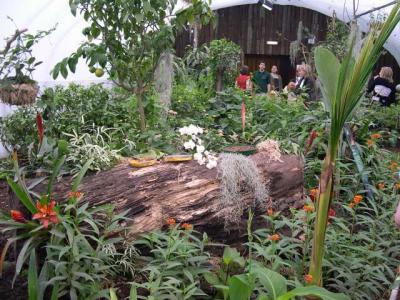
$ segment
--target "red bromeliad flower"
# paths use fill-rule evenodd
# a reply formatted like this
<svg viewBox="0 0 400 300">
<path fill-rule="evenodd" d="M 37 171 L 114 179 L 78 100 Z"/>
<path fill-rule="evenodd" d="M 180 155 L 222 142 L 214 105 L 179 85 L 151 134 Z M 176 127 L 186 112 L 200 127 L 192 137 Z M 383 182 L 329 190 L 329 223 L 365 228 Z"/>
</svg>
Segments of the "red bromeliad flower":
<svg viewBox="0 0 400 300">
<path fill-rule="evenodd" d="M 36 206 L 38 210 L 38 212 L 33 215 L 32 218 L 34 220 L 39 219 L 41 224 L 45 227 L 43 228 L 48 228 L 49 223 L 51 223 L 58 224 L 59 222 L 56 211 L 54 209 L 56 203 L 53 199 L 49 204 L 43 204 L 43 205 L 39 202 L 37 202 Z"/>
<path fill-rule="evenodd" d="M 25 223 L 26 221 L 23 215 L 20 211 L 15 210 L 11 210 L 10 213 L 11 218 L 15 221 L 21 223 Z"/>
<path fill-rule="evenodd" d="M 40 113 L 41 112 L 37 112 L 36 119 L 37 128 L 38 132 L 39 144 L 41 145 L 43 141 L 44 134 L 44 130 L 43 119 Z"/>
</svg>

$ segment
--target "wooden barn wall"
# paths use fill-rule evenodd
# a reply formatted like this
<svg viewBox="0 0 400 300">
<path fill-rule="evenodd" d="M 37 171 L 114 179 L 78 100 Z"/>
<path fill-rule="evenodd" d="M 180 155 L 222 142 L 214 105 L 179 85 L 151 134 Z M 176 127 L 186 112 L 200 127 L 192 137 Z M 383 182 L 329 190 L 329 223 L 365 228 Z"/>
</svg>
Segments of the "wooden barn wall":
<svg viewBox="0 0 400 300">
<path fill-rule="evenodd" d="M 205 26 L 201 29 L 199 36 L 199 44 L 208 43 L 214 39 L 226 38 L 240 45 L 245 54 L 260 55 L 289 55 L 289 46 L 290 42 L 296 39 L 299 21 L 302 21 L 304 26 L 308 28 L 319 40 L 323 38 L 327 24 L 327 17 L 317 12 L 308 9 L 291 6 L 274 6 L 273 10 L 269 11 L 263 8 L 259 4 L 230 7 L 216 11 L 217 17 L 215 28 L 211 25 Z M 189 32 L 187 31 L 179 33 L 176 42 L 176 51 L 178 56 L 183 56 L 186 46 L 191 44 L 192 38 Z M 275 40 L 280 43 L 276 46 L 272 46 L 265 44 L 269 40 Z"/>
</svg>

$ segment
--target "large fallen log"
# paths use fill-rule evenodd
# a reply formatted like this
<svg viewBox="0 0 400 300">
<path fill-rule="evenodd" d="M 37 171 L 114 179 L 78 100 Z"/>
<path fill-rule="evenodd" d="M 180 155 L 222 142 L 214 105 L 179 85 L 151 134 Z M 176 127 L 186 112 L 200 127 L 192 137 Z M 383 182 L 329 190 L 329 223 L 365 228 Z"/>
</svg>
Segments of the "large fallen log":
<svg viewBox="0 0 400 300">
<path fill-rule="evenodd" d="M 92 205 L 98 205 L 108 203 L 114 204 L 118 212 L 129 209 L 128 217 L 132 218 L 132 224 L 130 224 L 130 233 L 134 235 L 154 229 L 163 227 L 167 218 L 174 218 L 179 222 L 186 222 L 194 225 L 197 230 L 204 231 L 214 238 L 223 241 L 227 241 L 233 237 L 224 230 L 224 219 L 227 209 L 220 206 L 220 181 L 218 172 L 216 168 L 210 170 L 203 166 L 198 165 L 195 161 L 180 163 L 162 163 L 150 167 L 139 169 L 130 167 L 126 161 L 110 170 L 101 172 L 84 178 L 79 190 L 84 193 L 84 201 L 88 201 Z M 273 210 L 284 211 L 291 207 L 298 207 L 302 206 L 303 186 L 303 164 L 299 157 L 292 155 L 284 155 L 281 162 L 269 162 L 268 154 L 260 152 L 249 157 L 257 164 L 263 182 L 269 188 L 269 197 L 268 202 L 272 204 Z M 53 198 L 58 199 L 65 199 L 70 187 L 70 180 L 64 180 L 55 185 Z M 238 229 L 245 229 L 246 215 L 245 213 L 241 221 L 236 228 L 231 228 L 236 238 L 244 231 Z M 252 193 L 245 193 L 242 199 L 246 207 L 252 206 L 254 202 Z M 256 210 L 256 215 L 264 214 L 265 210 Z"/>
</svg>

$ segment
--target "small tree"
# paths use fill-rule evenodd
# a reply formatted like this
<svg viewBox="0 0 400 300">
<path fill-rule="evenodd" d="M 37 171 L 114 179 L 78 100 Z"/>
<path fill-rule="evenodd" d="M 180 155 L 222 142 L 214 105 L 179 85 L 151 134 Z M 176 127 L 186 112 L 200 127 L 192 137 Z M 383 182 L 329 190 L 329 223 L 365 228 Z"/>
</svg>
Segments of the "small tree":
<svg viewBox="0 0 400 300">
<path fill-rule="evenodd" d="M 146 124 L 145 109 L 143 98 L 145 92 L 153 82 L 154 72 L 162 52 L 173 47 L 176 31 L 198 16 L 202 22 L 206 23 L 210 21 L 213 15 L 209 5 L 202 0 L 194 0 L 188 8 L 175 12 L 177 0 L 118 0 L 114 1 L 94 0 L 70 0 L 71 13 L 75 16 L 78 10 L 90 25 L 82 31 L 88 39 L 76 51 L 56 65 L 52 72 L 54 79 L 60 74 L 66 79 L 68 72 L 68 67 L 71 72 L 75 72 L 76 65 L 80 57 L 85 58 L 88 65 L 98 76 L 102 76 L 105 70 L 115 84 L 130 92 L 134 93 L 136 97 L 141 132 L 145 130 Z M 95 71 L 95 66 L 99 66 Z"/>
<path fill-rule="evenodd" d="M 223 90 L 223 84 L 224 74 L 233 70 L 236 70 L 241 58 L 241 49 L 238 45 L 231 41 L 224 39 L 219 40 L 215 40 L 210 43 L 210 61 L 209 61 L 211 69 L 216 79 L 216 91 L 218 92 Z"/>
</svg>

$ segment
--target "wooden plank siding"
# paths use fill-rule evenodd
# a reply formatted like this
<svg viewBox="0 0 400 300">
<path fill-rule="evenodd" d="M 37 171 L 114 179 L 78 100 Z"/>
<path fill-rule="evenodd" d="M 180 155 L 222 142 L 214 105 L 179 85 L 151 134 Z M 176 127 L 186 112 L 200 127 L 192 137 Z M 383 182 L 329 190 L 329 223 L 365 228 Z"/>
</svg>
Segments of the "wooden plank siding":
<svg viewBox="0 0 400 300">
<path fill-rule="evenodd" d="M 275 6 L 271 12 L 263 8 L 258 4 L 231 7 L 222 9 L 216 11 L 217 18 L 215 28 L 210 25 L 205 26 L 200 30 L 199 39 L 199 45 L 210 42 L 214 39 L 219 39 L 226 38 L 240 45 L 245 54 L 262 55 L 288 55 L 290 41 L 295 40 L 299 21 L 303 22 L 304 26 L 317 36 L 317 40 L 324 38 L 325 30 L 327 25 L 328 17 L 314 11 L 308 9 L 291 6 Z M 189 31 L 185 31 L 178 34 L 176 41 L 176 52 L 178 56 L 183 56 L 187 45 L 191 45 L 193 37 Z M 269 40 L 276 40 L 280 43 L 276 46 L 272 46 L 265 44 Z"/>
<path fill-rule="evenodd" d="M 256 70 L 260 61 L 265 61 L 267 66 L 268 71 L 273 64 L 277 65 L 285 85 L 295 74 L 294 68 L 290 64 L 289 56 L 290 42 L 297 39 L 298 24 L 301 20 L 304 26 L 316 37 L 316 43 L 323 40 L 325 37 L 327 27 L 330 17 L 309 9 L 292 6 L 286 6 L 274 5 L 273 10 L 269 11 L 261 7 L 261 4 L 254 4 L 231 7 L 222 9 L 216 11 L 216 21 L 214 25 L 203 26 L 199 33 L 199 45 L 205 44 L 209 44 L 212 40 L 225 38 L 234 42 L 242 48 L 243 52 L 243 57 L 242 61 L 249 66 L 251 71 Z M 178 56 L 182 57 L 187 46 L 192 45 L 193 35 L 187 30 L 179 33 L 176 39 L 175 49 Z M 387 53 L 382 55 L 376 67 L 391 66 L 394 71 L 395 82 L 400 83 L 400 70 L 399 66 L 391 54 Z M 278 45 L 274 46 L 267 45 L 267 40 L 273 40 L 278 41 Z"/>
</svg>

